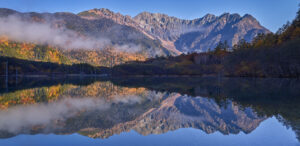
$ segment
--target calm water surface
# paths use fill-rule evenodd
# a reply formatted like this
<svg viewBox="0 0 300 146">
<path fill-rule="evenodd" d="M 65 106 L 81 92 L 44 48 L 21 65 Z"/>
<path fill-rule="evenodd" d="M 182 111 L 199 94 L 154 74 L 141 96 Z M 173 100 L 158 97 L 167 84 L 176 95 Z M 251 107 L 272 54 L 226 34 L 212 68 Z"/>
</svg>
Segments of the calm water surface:
<svg viewBox="0 0 300 146">
<path fill-rule="evenodd" d="M 208 145 L 250 145 L 263 145 L 296 146 L 300 145 L 300 81 L 293 79 L 264 79 L 214 78 L 97 78 L 87 77 L 73 78 L 0 78 L 0 145 L 8 146 L 13 145 L 111 145 L 132 146 L 136 145 L 155 146 L 163 145 L 178 146 L 185 145 L 189 146 Z"/>
</svg>

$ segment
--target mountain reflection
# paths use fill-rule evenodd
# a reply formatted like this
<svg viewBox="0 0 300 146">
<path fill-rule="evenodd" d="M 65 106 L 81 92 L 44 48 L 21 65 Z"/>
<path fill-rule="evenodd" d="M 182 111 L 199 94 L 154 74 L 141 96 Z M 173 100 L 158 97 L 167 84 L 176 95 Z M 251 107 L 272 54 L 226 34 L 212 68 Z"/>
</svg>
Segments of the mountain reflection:
<svg viewBox="0 0 300 146">
<path fill-rule="evenodd" d="M 255 130 L 259 125 L 263 121 L 269 117 L 275 116 L 285 125 L 292 128 L 299 137 L 300 133 L 300 107 L 298 106 L 300 102 L 300 82 L 296 80 L 274 79 L 234 79 L 226 78 L 222 79 L 210 78 L 112 78 L 50 79 L 46 78 L 42 79 L 25 79 L 12 80 L 0 89 L 0 137 L 6 138 L 22 134 L 35 134 L 44 133 L 67 134 L 77 133 L 94 138 L 107 138 L 113 135 L 134 130 L 142 135 L 157 134 L 164 133 L 182 128 L 192 128 L 199 129 L 209 134 L 217 131 L 223 134 L 236 134 L 242 132 L 247 134 Z"/>
</svg>

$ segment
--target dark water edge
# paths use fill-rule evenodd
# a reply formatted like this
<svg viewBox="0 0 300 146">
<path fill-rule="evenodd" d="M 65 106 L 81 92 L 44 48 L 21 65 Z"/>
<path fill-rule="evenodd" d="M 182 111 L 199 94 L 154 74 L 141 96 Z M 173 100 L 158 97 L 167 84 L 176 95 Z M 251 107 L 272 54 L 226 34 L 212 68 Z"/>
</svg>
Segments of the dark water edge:
<svg viewBox="0 0 300 146">
<path fill-rule="evenodd" d="M 106 75 L 86 75 L 74 74 L 70 74 L 68 75 L 53 76 L 43 75 L 34 75 L 14 76 L 10 76 L 6 77 L 4 76 L 0 76 L 0 93 L 5 92 L 10 92 L 12 91 L 26 89 L 38 87 L 47 87 L 59 84 L 65 84 L 84 85 L 88 85 L 96 81 L 104 81 L 109 79 Z"/>
</svg>

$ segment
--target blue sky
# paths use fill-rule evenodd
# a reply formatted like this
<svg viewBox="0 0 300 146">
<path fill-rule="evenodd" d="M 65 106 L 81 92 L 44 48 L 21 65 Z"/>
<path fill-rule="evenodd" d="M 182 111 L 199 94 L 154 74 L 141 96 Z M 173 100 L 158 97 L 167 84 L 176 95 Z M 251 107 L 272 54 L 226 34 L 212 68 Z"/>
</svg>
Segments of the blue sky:
<svg viewBox="0 0 300 146">
<path fill-rule="evenodd" d="M 145 11 L 157 13 L 163 13 L 185 19 L 192 19 L 201 17 L 208 13 L 219 15 L 225 12 L 234 13 L 238 13 L 242 15 L 249 13 L 259 20 L 262 25 L 274 32 L 289 20 L 290 22 L 295 18 L 300 0 L 0 0 L 0 7 L 9 8 L 24 12 L 32 11 L 41 12 L 57 12 L 64 11 L 76 13 L 93 8 L 107 8 L 116 12 L 119 12 L 126 15 L 134 16 L 141 12 Z"/>
</svg>

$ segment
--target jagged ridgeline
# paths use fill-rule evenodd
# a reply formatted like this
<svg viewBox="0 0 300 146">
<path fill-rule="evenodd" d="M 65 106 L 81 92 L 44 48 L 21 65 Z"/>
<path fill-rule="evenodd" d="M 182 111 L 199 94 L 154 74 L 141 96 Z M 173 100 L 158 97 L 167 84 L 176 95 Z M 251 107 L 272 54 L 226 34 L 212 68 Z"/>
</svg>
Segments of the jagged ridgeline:
<svg viewBox="0 0 300 146">
<path fill-rule="evenodd" d="M 187 20 L 181 19 L 164 14 L 156 13 L 143 12 L 132 18 L 129 16 L 124 16 L 119 13 L 115 13 L 107 9 L 92 9 L 92 10 L 81 12 L 78 15 L 85 19 L 94 20 L 106 18 L 114 21 L 119 24 L 133 27 L 150 37 L 159 40 L 165 48 L 166 48 L 171 52 L 178 54 L 185 52 L 191 52 L 195 51 L 202 52 L 208 50 L 206 49 L 216 47 L 219 42 L 227 40 L 230 45 L 235 45 L 241 38 L 250 41 L 259 33 L 270 33 L 270 31 L 264 27 L 252 16 L 248 14 L 241 16 L 238 14 L 233 14 L 225 13 L 220 16 L 217 16 L 210 14 L 205 15 L 204 17 L 191 20 Z"/>
<path fill-rule="evenodd" d="M 250 15 L 241 16 L 237 14 L 230 14 L 226 13 L 220 16 L 215 16 L 210 14 L 206 15 L 202 18 L 191 20 L 185 20 L 163 14 L 156 14 L 144 12 L 134 17 L 126 16 L 119 13 L 115 13 L 107 9 L 93 9 L 76 14 L 64 12 L 52 13 L 34 13 L 36 12 L 23 13 L 8 9 L 0 8 L 0 18 L 8 18 L 12 16 L 16 16 L 23 21 L 30 23 L 46 24 L 66 34 L 62 35 L 70 35 L 70 30 L 77 40 L 70 39 L 65 41 L 66 46 L 59 44 L 58 46 L 50 43 L 40 43 L 24 41 L 17 41 L 6 36 L 2 37 L 1 41 L 0 56 L 15 57 L 19 59 L 26 59 L 34 61 L 44 61 L 58 63 L 86 63 L 98 66 L 110 66 L 130 61 L 140 60 L 144 60 L 149 57 L 164 55 L 177 55 L 187 52 L 200 52 L 205 51 L 209 48 L 213 48 L 221 41 L 227 40 L 230 45 L 234 45 L 241 39 L 245 39 L 249 41 L 259 33 L 270 33 L 267 29 L 260 25 L 258 21 Z M 96 42 L 102 47 L 91 47 L 91 43 L 74 49 L 67 44 L 80 44 L 77 39 L 85 40 L 92 39 L 94 44 Z M 35 31 L 31 33 L 40 33 L 42 30 Z"/>
</svg>

